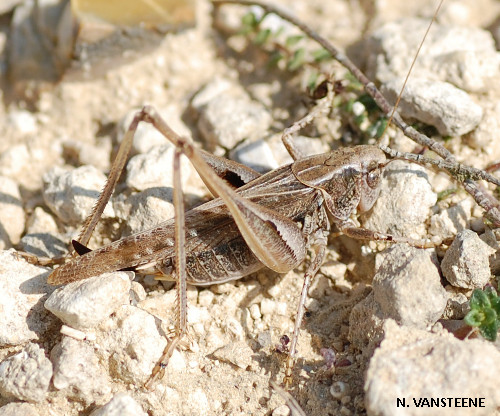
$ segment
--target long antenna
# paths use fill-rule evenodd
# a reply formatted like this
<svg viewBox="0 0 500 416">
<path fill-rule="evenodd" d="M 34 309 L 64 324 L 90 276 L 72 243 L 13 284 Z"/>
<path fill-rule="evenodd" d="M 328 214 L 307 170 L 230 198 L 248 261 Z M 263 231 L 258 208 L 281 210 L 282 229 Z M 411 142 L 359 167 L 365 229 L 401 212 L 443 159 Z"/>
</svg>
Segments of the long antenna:
<svg viewBox="0 0 500 416">
<path fill-rule="evenodd" d="M 408 81 L 424 43 L 429 32 L 432 26 L 436 20 L 444 0 L 440 0 L 440 1 L 437 7 L 422 39 L 420 43 L 416 53 L 413 59 L 399 94 L 392 110 L 390 116 L 382 134 L 380 137 L 379 142 L 381 141 L 384 136 L 394 117 L 395 112 L 398 107 L 405 89 Z"/>
</svg>

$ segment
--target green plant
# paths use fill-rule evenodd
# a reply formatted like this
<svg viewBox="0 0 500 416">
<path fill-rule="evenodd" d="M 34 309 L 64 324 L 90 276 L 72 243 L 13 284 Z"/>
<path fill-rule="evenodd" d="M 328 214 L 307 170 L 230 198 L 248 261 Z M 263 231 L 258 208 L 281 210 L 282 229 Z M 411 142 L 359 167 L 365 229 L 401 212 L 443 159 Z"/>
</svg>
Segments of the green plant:
<svg viewBox="0 0 500 416">
<path fill-rule="evenodd" d="M 437 200 L 438 202 L 444 200 L 449 197 L 456 194 L 460 190 L 457 188 L 449 188 L 442 191 L 437 194 Z"/>
<path fill-rule="evenodd" d="M 318 68 L 318 64 L 323 61 L 331 59 L 331 54 L 322 48 L 316 49 L 308 54 L 304 45 L 306 38 L 301 34 L 295 34 L 284 36 L 284 28 L 280 27 L 275 30 L 266 27 L 262 27 L 262 23 L 267 15 L 259 16 L 252 12 L 249 12 L 242 17 L 241 26 L 239 33 L 250 38 L 254 44 L 261 46 L 270 56 L 268 64 L 271 66 L 277 66 L 280 62 L 284 61 L 284 67 L 289 71 L 293 72 L 298 70 L 305 65 L 307 65 Z"/>
<path fill-rule="evenodd" d="M 308 49 L 308 38 L 301 34 L 291 34 L 282 26 L 270 28 L 264 22 L 267 14 L 262 15 L 249 12 L 242 17 L 239 34 L 246 37 L 268 55 L 267 66 L 295 73 L 307 67 L 306 76 L 306 86 L 312 98 L 318 95 L 320 99 L 327 93 L 319 95 L 316 89 L 321 86 L 327 80 L 331 80 L 331 73 L 325 69 L 323 63 L 332 59 L 331 55 L 325 48 L 316 48 L 310 51 Z M 332 103 L 332 108 L 338 108 L 341 113 L 343 112 L 348 124 L 362 135 L 362 143 L 371 138 L 379 138 L 385 130 L 388 120 L 383 116 L 372 98 L 364 92 L 364 87 L 351 73 L 346 73 L 339 92 L 334 86 L 335 96 Z"/>
<path fill-rule="evenodd" d="M 500 296 L 498 296 L 497 292 L 492 286 L 487 286 L 484 290 L 476 289 L 473 293 L 469 302 L 471 309 L 464 319 L 465 323 L 473 327 L 477 327 L 484 338 L 491 341 L 495 341 L 497 336 L 498 330 L 500 326 Z"/>
</svg>

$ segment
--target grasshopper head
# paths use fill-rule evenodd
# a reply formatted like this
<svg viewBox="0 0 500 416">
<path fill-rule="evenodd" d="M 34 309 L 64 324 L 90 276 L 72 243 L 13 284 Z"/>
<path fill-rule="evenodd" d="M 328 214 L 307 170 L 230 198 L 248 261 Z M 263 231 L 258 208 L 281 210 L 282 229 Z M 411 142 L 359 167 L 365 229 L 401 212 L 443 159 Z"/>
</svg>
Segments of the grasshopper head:
<svg viewBox="0 0 500 416">
<path fill-rule="evenodd" d="M 292 170 L 298 180 L 304 184 L 322 191 L 328 211 L 339 221 L 345 221 L 357 208 L 359 212 L 367 211 L 372 207 L 379 195 L 380 191 L 381 174 L 387 162 L 384 152 L 375 146 L 362 145 L 350 148 L 342 148 L 332 152 L 312 156 L 296 161 L 292 166 Z"/>
</svg>

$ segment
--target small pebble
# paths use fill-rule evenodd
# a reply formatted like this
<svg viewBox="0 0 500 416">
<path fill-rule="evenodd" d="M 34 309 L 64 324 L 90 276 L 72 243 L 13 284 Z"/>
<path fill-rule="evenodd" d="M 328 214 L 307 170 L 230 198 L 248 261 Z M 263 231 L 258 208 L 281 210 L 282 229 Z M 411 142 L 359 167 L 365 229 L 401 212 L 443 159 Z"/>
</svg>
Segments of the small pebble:
<svg viewBox="0 0 500 416">
<path fill-rule="evenodd" d="M 470 132 L 479 124 L 483 115 L 483 110 L 467 93 L 446 82 L 414 78 L 409 80 L 403 93 L 398 111 L 403 117 L 412 118 L 433 126 L 444 136 L 460 136 Z M 383 85 L 381 92 L 391 101 L 397 97 L 401 90 L 403 79 L 398 78 L 389 81 Z"/>
<path fill-rule="evenodd" d="M 159 282 L 156 278 L 155 280 L 155 276 L 151 275 L 145 275 L 142 282 L 146 287 L 151 288 L 152 288 L 158 285 L 159 283 Z"/>
<path fill-rule="evenodd" d="M 123 305 L 108 320 L 104 321 L 101 331 L 96 333 L 100 344 L 102 348 L 103 360 L 109 360 L 110 364 L 114 370 L 115 377 L 126 383 L 131 383 L 142 386 L 149 378 L 152 370 L 162 355 L 167 342 L 158 324 L 158 319 L 141 309 L 131 306 Z"/>
<path fill-rule="evenodd" d="M 157 146 L 162 146 L 169 145 L 168 141 L 155 127 L 148 123 L 139 123 L 133 139 L 132 150 L 133 154 L 147 153 L 153 148 Z M 120 121 L 117 128 L 117 141 L 121 143 L 125 134 L 133 120 L 140 108 L 136 108 L 129 111 Z"/>
<path fill-rule="evenodd" d="M 431 209 L 437 201 L 437 195 L 432 189 L 427 177 L 426 168 L 403 161 L 394 161 L 389 164 L 385 170 L 382 181 L 380 195 L 363 225 L 366 228 L 395 235 L 418 239 L 427 238 L 427 231 L 425 223 L 431 212 Z"/>
<path fill-rule="evenodd" d="M 18 243 L 25 227 L 25 214 L 23 208 L 23 204 L 17 183 L 11 179 L 0 175 L 0 249 L 7 249 Z"/>
<path fill-rule="evenodd" d="M 272 343 L 272 337 L 270 332 L 268 331 L 264 331 L 266 332 L 260 332 L 257 336 L 257 340 L 261 347 L 264 348 L 269 347 Z"/>
<path fill-rule="evenodd" d="M 195 323 L 197 324 L 193 324 L 192 329 L 193 327 L 193 332 L 200 337 L 202 337 L 206 335 L 206 331 L 204 325 L 201 323 Z"/>
<path fill-rule="evenodd" d="M 129 394 L 125 393 L 119 393 L 114 396 L 112 400 L 105 405 L 93 411 L 89 416 L 147 416 L 147 414 L 141 407 Z"/>
<path fill-rule="evenodd" d="M 56 290 L 45 302 L 44 306 L 47 309 L 68 325 L 77 328 L 84 328 L 93 327 L 97 325 L 122 305 L 129 304 L 129 293 L 131 285 L 130 276 L 130 272 L 117 272 L 105 274 L 80 281 L 73 282 Z"/>
<path fill-rule="evenodd" d="M 464 90 L 472 92 L 481 92 L 487 90 L 492 78 L 498 75 L 498 58 L 492 33 L 486 30 L 465 25 L 444 25 L 435 23 L 430 31 L 425 43 L 425 54 L 420 55 L 414 70 L 421 78 L 444 81 L 451 83 Z M 428 19 L 407 18 L 385 24 L 373 33 L 364 44 L 367 58 L 364 66 L 369 69 L 367 74 L 370 79 L 376 78 L 383 83 L 399 77 L 404 77 L 407 73 L 416 50 L 428 25 Z M 393 41 L 398 38 L 398 42 Z"/>
<path fill-rule="evenodd" d="M 250 306 L 250 312 L 251 316 L 254 320 L 259 319 L 263 316 L 262 315 L 258 304 L 254 304 Z"/>
<path fill-rule="evenodd" d="M 106 181 L 106 176 L 91 165 L 87 165 L 71 170 L 56 167 L 43 176 L 44 186 L 43 196 L 46 204 L 64 223 L 73 224 L 77 224 L 83 222 L 91 211 L 97 200 Z M 113 218 L 115 215 L 111 204 L 108 203 L 103 213 L 103 218 Z"/>
<path fill-rule="evenodd" d="M 285 316 L 287 315 L 288 307 L 287 303 L 285 302 L 276 302 L 276 312 L 278 315 Z"/>
<path fill-rule="evenodd" d="M 189 324 L 193 324 L 202 323 L 207 321 L 211 318 L 209 312 L 206 307 L 201 307 L 189 305 L 187 312 L 188 316 L 188 322 Z"/>
<path fill-rule="evenodd" d="M 111 393 L 111 387 L 104 369 L 100 363 L 94 348 L 91 344 L 68 337 L 63 337 L 62 341 L 52 349 L 50 357 L 54 367 L 53 386 L 59 390 L 67 389 L 69 395 L 75 399 L 84 401 L 88 404 L 100 399 L 105 398 Z"/>
<path fill-rule="evenodd" d="M 330 393 L 336 400 L 340 400 L 345 396 L 347 388 L 345 383 L 341 381 L 336 381 L 331 385 L 330 389 Z"/>
<path fill-rule="evenodd" d="M 397 244 L 377 256 L 377 261 L 380 265 L 373 279 L 373 287 L 374 299 L 380 306 L 385 317 L 391 317 L 401 324 L 420 328 L 424 328 L 435 323 L 441 316 L 446 306 L 448 296 L 441 283 L 441 279 L 432 254 L 428 251 L 408 246 L 404 244 Z"/>
<path fill-rule="evenodd" d="M 291 411 L 287 405 L 281 405 L 273 410 L 272 412 L 272 416 L 289 416 Z"/>
<path fill-rule="evenodd" d="M 397 325 L 394 321 L 388 320 L 384 325 L 384 339 L 369 363 L 365 384 L 365 400 L 367 414 L 394 414 L 394 404 L 397 398 L 402 398 L 401 392 L 411 392 L 411 397 L 424 398 L 436 397 L 441 398 L 455 397 L 484 398 L 484 407 L 473 413 L 468 408 L 465 414 L 492 415 L 500 404 L 500 393 L 497 382 L 500 357 L 500 353 L 494 345 L 479 339 L 460 341 L 449 333 L 437 334 Z M 411 415 L 420 415 L 422 412 L 410 411 Z M 457 409 L 453 408 L 450 414 L 457 414 Z M 441 409 L 433 414 L 443 414 Z M 430 414 L 427 408 L 425 414 Z"/>
<path fill-rule="evenodd" d="M 215 296 L 213 292 L 209 290 L 201 290 L 198 295 L 198 304 L 203 307 L 207 307 L 211 305 L 214 300 Z"/>
<path fill-rule="evenodd" d="M 91 341 L 95 341 L 96 339 L 95 333 L 89 332 L 87 333 L 73 328 L 66 325 L 62 325 L 60 331 L 61 334 L 73 338 L 73 339 L 81 341 L 86 340 Z"/>
<path fill-rule="evenodd" d="M 263 298 L 260 305 L 260 308 L 262 315 L 272 315 L 275 311 L 277 306 L 277 302 L 271 299 L 265 298 Z"/>
<path fill-rule="evenodd" d="M 228 344 L 223 347 L 218 349 L 213 352 L 213 356 L 221 361 L 227 362 L 232 364 L 244 370 L 251 365 L 253 352 L 246 342 L 242 341 L 239 341 Z"/>
<path fill-rule="evenodd" d="M 128 163 L 126 169 L 126 185 L 130 188 L 139 191 L 143 191 L 149 188 L 158 187 L 173 188 L 173 176 L 172 172 L 173 164 L 173 157 L 175 150 L 173 146 L 165 143 L 164 145 L 151 148 L 147 153 L 134 156 Z M 182 184 L 185 185 L 194 169 L 186 158 L 181 158 L 181 172 Z"/>
<path fill-rule="evenodd" d="M 208 146 L 212 150 L 218 145 L 228 149 L 234 148 L 236 144 L 247 138 L 255 140 L 261 138 L 269 129 L 272 119 L 266 108 L 260 103 L 251 99 L 245 91 L 237 84 L 228 86 L 226 81 L 216 80 L 212 82 L 218 85 L 208 84 L 192 100 L 193 106 L 199 113 L 198 127 Z M 204 98 L 200 100 L 200 94 Z M 225 84 L 218 87 L 221 83 Z"/>
<path fill-rule="evenodd" d="M 474 203 L 470 198 L 467 198 L 454 205 L 432 216 L 430 222 L 429 233 L 442 239 L 450 238 L 455 236 L 460 232 L 466 229 L 471 218 L 471 210 Z"/>
<path fill-rule="evenodd" d="M 278 298 L 278 297 L 281 292 L 281 287 L 278 285 L 272 285 L 267 291 L 270 297 L 273 298 Z M 262 307 L 262 301 L 261 303 L 261 309 Z"/>
<path fill-rule="evenodd" d="M 169 371 L 172 371 L 173 373 L 178 372 L 182 372 L 186 369 L 187 363 L 186 365 L 185 355 L 180 351 L 176 349 L 175 348 L 169 360 L 168 365 Z"/>
<path fill-rule="evenodd" d="M 0 416 L 39 416 L 40 414 L 36 405 L 28 403 L 12 402 L 0 407 Z"/>
<path fill-rule="evenodd" d="M 20 110 L 10 112 L 8 118 L 8 122 L 15 126 L 15 128 L 19 130 L 20 133 L 25 134 L 34 134 L 37 130 L 37 126 L 36 119 L 32 113 L 28 111 Z"/>
<path fill-rule="evenodd" d="M 18 257 L 13 249 L 6 251 L 0 251 L 0 306 L 2 317 L 0 321 L 0 346 L 22 345 L 32 340 L 39 340 L 39 334 L 43 334 L 55 321 L 45 310 L 41 301 L 47 294 L 53 292 L 55 288 L 47 284 L 47 277 L 49 273 L 46 268 L 35 266 Z"/>
<path fill-rule="evenodd" d="M 458 234 L 446 253 L 441 263 L 441 268 L 444 275 L 450 284 L 456 287 L 471 289 L 482 288 L 491 280 L 491 274 L 489 256 L 493 255 L 496 251 L 480 239 L 476 233 L 470 230 L 464 230 Z"/>
<path fill-rule="evenodd" d="M 58 230 L 57 224 L 53 216 L 40 207 L 35 207 L 34 211 L 29 218 L 26 225 L 27 233 L 56 233 Z"/>
<path fill-rule="evenodd" d="M 348 408 L 344 406 L 342 406 L 340 410 L 340 415 L 343 416 L 350 416 L 352 415 L 352 411 Z"/>
<path fill-rule="evenodd" d="M 221 348 L 224 344 L 225 346 L 225 341 L 221 335 L 221 334 L 215 331 L 209 331 L 207 335 L 206 336 L 206 341 L 207 345 L 210 349 L 214 349 Z"/>
<path fill-rule="evenodd" d="M 210 404 L 207 395 L 201 388 L 197 388 L 189 394 L 186 403 L 186 414 L 200 415 L 207 414 L 210 408 Z"/>
<path fill-rule="evenodd" d="M 226 318 L 223 324 L 223 329 L 229 334 L 230 334 L 240 340 L 244 340 L 246 338 L 245 336 L 245 332 L 240 322 L 234 318 L 230 317 Z"/>
<path fill-rule="evenodd" d="M 133 281 L 131 283 L 131 288 L 129 293 L 130 295 L 131 301 L 136 307 L 139 302 L 140 302 L 145 300 L 147 296 L 146 292 L 144 288 L 140 283 Z"/>
<path fill-rule="evenodd" d="M 246 141 L 237 147 L 231 152 L 230 157 L 238 162 L 250 167 L 258 172 L 267 172 L 280 166 L 273 153 L 272 150 L 267 141 L 263 140 L 259 140 L 255 141 Z"/>
<path fill-rule="evenodd" d="M 13 399 L 38 403 L 43 401 L 47 395 L 50 381 L 53 373 L 52 364 L 49 359 L 45 356 L 45 352 L 37 344 L 29 343 L 23 351 L 8 358 L 0 363 L 0 393 L 3 397 Z"/>
</svg>

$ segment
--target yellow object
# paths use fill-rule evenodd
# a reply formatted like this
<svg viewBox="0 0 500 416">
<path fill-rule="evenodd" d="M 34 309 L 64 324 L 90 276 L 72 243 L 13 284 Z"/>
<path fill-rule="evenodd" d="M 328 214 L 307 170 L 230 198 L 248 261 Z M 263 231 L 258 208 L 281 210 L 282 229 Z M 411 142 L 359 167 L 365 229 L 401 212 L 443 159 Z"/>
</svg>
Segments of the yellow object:
<svg viewBox="0 0 500 416">
<path fill-rule="evenodd" d="M 140 24 L 152 25 L 167 24 L 185 24 L 193 23 L 195 18 L 195 7 L 194 0 L 108 0 L 104 1 L 100 0 L 72 0 L 72 6 L 74 15 L 80 18 L 85 17 L 85 19 L 94 19 L 121 26 L 132 26 Z"/>
</svg>

